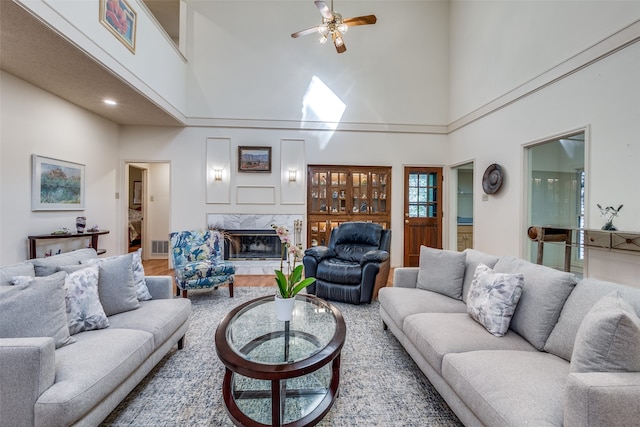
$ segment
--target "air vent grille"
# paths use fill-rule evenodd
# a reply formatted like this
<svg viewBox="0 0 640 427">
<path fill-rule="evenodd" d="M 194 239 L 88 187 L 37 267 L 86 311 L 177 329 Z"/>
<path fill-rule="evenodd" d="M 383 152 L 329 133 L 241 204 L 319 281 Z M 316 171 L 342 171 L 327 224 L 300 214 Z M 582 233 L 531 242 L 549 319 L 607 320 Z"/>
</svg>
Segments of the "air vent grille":
<svg viewBox="0 0 640 427">
<path fill-rule="evenodd" d="M 152 244 L 151 253 L 153 255 L 165 255 L 169 253 L 169 241 L 166 241 L 152 240 Z"/>
</svg>

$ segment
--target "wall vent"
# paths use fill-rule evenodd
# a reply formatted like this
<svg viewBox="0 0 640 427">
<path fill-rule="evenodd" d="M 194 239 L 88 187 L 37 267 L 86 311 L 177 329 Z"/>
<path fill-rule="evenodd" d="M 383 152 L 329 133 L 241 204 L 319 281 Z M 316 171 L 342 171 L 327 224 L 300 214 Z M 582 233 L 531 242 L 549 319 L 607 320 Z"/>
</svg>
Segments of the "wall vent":
<svg viewBox="0 0 640 427">
<path fill-rule="evenodd" d="M 152 240 L 151 244 L 151 255 L 167 255 L 169 252 L 169 241 L 166 241 Z"/>
</svg>

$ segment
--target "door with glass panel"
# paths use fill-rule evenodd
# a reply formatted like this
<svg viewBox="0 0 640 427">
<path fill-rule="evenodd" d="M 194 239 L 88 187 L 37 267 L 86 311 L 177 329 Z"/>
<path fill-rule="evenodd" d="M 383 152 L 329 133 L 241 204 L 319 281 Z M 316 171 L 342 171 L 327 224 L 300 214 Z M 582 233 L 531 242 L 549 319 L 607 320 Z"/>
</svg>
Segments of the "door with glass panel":
<svg viewBox="0 0 640 427">
<path fill-rule="evenodd" d="M 442 248 L 442 168 L 422 167 L 406 167 L 404 171 L 404 261 L 403 266 L 419 266 L 420 245 L 437 248 Z"/>
</svg>

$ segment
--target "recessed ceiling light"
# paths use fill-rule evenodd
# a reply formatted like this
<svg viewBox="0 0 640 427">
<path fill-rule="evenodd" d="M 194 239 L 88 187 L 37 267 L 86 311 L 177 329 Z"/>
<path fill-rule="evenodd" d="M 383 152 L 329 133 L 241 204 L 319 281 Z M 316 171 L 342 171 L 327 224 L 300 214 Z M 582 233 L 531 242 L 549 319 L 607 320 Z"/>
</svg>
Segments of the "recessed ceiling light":
<svg viewBox="0 0 640 427">
<path fill-rule="evenodd" d="M 113 100 L 109 99 L 105 99 L 103 102 L 106 104 L 111 105 L 117 105 L 117 102 Z"/>
</svg>

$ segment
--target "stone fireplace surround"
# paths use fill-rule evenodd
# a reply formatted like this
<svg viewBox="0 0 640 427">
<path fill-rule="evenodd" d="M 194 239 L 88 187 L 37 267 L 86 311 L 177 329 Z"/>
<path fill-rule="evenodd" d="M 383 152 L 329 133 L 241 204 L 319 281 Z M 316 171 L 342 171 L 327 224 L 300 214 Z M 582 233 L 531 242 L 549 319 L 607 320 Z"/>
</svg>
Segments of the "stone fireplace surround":
<svg viewBox="0 0 640 427">
<path fill-rule="evenodd" d="M 213 227 L 227 231 L 246 230 L 272 230 L 272 225 L 285 225 L 289 231 L 295 244 L 300 243 L 302 234 L 296 238 L 294 225 L 296 220 L 303 221 L 304 217 L 302 214 L 298 215 L 294 214 L 215 214 L 211 213 L 207 215 L 207 226 L 211 229 Z M 233 262 L 236 267 L 236 274 L 243 275 L 255 275 L 274 274 L 274 270 L 280 268 L 280 262 L 276 260 L 234 260 Z"/>
</svg>

